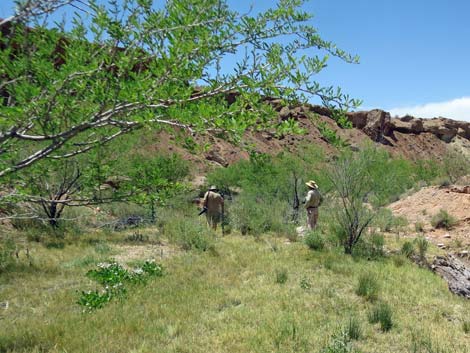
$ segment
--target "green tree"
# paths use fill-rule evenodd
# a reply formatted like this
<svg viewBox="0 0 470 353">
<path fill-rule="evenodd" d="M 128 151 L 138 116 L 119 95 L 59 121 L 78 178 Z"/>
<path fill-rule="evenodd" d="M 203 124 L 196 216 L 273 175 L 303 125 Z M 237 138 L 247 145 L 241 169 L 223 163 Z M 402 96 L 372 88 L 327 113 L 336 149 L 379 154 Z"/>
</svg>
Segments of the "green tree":
<svg viewBox="0 0 470 353">
<path fill-rule="evenodd" d="M 343 152 L 339 159 L 330 168 L 329 175 L 334 191 L 338 197 L 338 207 L 335 207 L 335 211 L 334 218 L 336 222 L 336 229 L 344 245 L 345 253 L 352 254 L 353 248 L 359 241 L 364 232 L 373 219 L 374 215 L 371 205 L 367 206 L 366 203 L 373 190 L 373 179 L 369 171 L 373 169 L 374 159 L 369 158 L 370 154 L 366 153 L 358 154 L 354 154 L 350 152 Z"/>
<path fill-rule="evenodd" d="M 176 193 L 185 189 L 181 182 L 189 173 L 188 163 L 176 155 L 170 157 L 158 156 L 151 158 L 144 158 L 138 155 L 132 159 L 129 168 L 128 167 L 132 195 L 131 199 L 140 204 L 148 205 L 150 212 L 150 221 L 155 223 L 156 217 L 156 209 L 157 205 L 162 203 Z"/>
<path fill-rule="evenodd" d="M 106 6 L 92 0 L 87 6 L 82 1 L 40 0 L 19 0 L 17 15 L 1 22 L 2 34 L 0 38 L 0 88 L 3 103 L 0 107 L 0 177 L 11 175 L 43 159 L 69 158 L 110 141 L 121 135 L 144 126 L 176 128 L 192 132 L 223 132 L 234 138 L 238 137 L 248 128 L 260 128 L 279 123 L 273 120 L 274 110 L 263 100 L 267 95 L 301 102 L 315 96 L 341 107 L 358 104 L 338 89 L 320 86 L 313 77 L 325 67 L 329 54 L 350 62 L 356 62 L 358 58 L 353 57 L 321 38 L 309 23 L 311 15 L 301 10 L 302 0 L 280 0 L 277 7 L 257 14 L 241 14 L 231 10 L 224 0 L 172 0 L 156 6 L 149 0 L 110 1 Z M 57 8 L 67 4 L 75 6 L 71 23 L 48 24 L 47 20 Z"/>
</svg>

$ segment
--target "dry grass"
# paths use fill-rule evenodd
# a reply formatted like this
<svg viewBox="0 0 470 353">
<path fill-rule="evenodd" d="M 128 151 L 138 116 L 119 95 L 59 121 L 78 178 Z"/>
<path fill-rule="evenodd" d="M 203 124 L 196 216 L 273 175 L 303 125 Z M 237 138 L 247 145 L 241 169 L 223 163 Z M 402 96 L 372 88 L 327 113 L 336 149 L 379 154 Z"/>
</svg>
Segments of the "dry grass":
<svg viewBox="0 0 470 353">
<path fill-rule="evenodd" d="M 420 352 L 428 341 L 444 352 L 469 352 L 470 336 L 461 328 L 470 315 L 470 302 L 454 296 L 447 289 L 446 284 L 435 275 L 408 262 L 398 268 L 389 260 L 371 262 L 356 260 L 335 251 L 313 252 L 301 243 L 285 244 L 282 239 L 256 240 L 249 237 L 231 236 L 216 240 L 215 251 L 205 252 L 191 251 L 178 256 L 163 259 L 168 275 L 151 281 L 148 285 L 134 288 L 126 300 L 113 302 L 104 308 L 86 315 L 75 302 L 78 296 L 77 290 L 94 288 L 94 284 L 83 275 L 97 262 L 112 255 L 112 244 L 108 253 L 96 250 L 96 245 L 69 245 L 62 249 L 48 249 L 38 246 L 32 255 L 36 262 L 33 268 L 5 275 L 0 280 L 0 302 L 9 302 L 9 309 L 0 308 L 0 352 L 295 352 L 318 352 L 327 345 L 331 337 L 353 317 L 362 325 L 361 339 L 351 344 L 362 352 Z M 394 325 L 391 331 L 383 334 L 379 327 L 367 323 L 367 314 L 373 305 L 355 293 L 359 276 L 366 271 L 377 276 L 381 289 L 378 300 L 386 302 L 392 308 Z M 276 283 L 276 272 L 280 267 L 287 272 L 287 281 L 283 284 Z M 300 286 L 307 280 L 310 286 Z"/>
</svg>

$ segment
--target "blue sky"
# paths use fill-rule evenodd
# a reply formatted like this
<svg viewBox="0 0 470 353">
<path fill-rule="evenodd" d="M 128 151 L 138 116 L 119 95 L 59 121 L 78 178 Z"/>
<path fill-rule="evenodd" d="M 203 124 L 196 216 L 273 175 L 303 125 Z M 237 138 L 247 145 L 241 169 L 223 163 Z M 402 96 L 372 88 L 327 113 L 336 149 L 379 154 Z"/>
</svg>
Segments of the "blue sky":
<svg viewBox="0 0 470 353">
<path fill-rule="evenodd" d="M 410 114 L 423 117 L 443 116 L 456 119 L 470 121 L 470 22 L 468 18 L 470 11 L 470 0 L 312 0 L 303 6 L 305 10 L 314 14 L 312 23 L 324 39 L 331 40 L 344 50 L 360 56 L 362 62 L 358 65 L 349 65 L 333 58 L 329 62 L 329 66 L 318 76 L 318 80 L 325 85 L 337 85 L 352 96 L 363 100 L 362 109 L 380 108 L 398 115 Z M 268 8 L 273 2 L 267 0 L 227 0 L 239 12 L 246 12 L 252 4 L 255 10 Z M 0 0 L 0 17 L 6 17 L 11 14 L 13 0 Z"/>
</svg>

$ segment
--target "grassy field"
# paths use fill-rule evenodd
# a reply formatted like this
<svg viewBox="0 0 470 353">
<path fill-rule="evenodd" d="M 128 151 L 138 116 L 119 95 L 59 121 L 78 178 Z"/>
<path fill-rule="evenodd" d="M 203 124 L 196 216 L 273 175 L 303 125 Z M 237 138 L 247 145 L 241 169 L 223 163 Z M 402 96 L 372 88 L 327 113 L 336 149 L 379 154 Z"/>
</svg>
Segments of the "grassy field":
<svg viewBox="0 0 470 353">
<path fill-rule="evenodd" d="M 288 243 L 284 239 L 265 236 L 257 238 L 232 235 L 216 239 L 215 246 L 204 252 L 193 250 L 162 259 L 165 270 L 164 277 L 151 279 L 147 284 L 131 286 L 126 299 L 112 301 L 102 309 L 87 313 L 76 303 L 81 290 L 100 288 L 84 275 L 97 264 L 118 254 L 120 241 L 108 234 L 107 241 L 85 241 L 68 243 L 63 249 L 47 248 L 37 242 L 31 252 L 32 266 L 22 265 L 0 276 L 0 352 L 387 352 L 470 352 L 470 335 L 468 329 L 470 314 L 470 302 L 452 295 L 443 281 L 432 273 L 409 262 L 395 261 L 391 258 L 378 261 L 356 260 L 336 249 L 319 252 L 310 250 L 302 242 Z M 370 312 L 384 303 L 391 309 L 392 328 L 384 332 L 379 324 L 369 323 Z M 357 294 L 360 277 L 374 278 L 377 286 L 375 301 Z"/>
</svg>

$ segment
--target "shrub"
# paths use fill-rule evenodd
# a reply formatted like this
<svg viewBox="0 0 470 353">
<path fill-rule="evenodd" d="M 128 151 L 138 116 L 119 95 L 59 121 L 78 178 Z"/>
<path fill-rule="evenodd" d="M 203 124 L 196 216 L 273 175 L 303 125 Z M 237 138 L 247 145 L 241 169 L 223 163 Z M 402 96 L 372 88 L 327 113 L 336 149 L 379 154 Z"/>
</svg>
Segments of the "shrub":
<svg viewBox="0 0 470 353">
<path fill-rule="evenodd" d="M 396 255 L 392 257 L 393 262 L 396 267 L 400 267 L 404 265 L 406 263 L 407 259 L 408 258 L 403 255 Z"/>
<path fill-rule="evenodd" d="M 348 333 L 342 330 L 341 331 L 332 336 L 331 340 L 330 340 L 329 344 L 320 351 L 322 353 L 354 353 L 357 351 L 352 347 L 350 338 L 348 337 Z"/>
<path fill-rule="evenodd" d="M 446 210 L 442 209 L 437 213 L 437 214 L 432 217 L 431 223 L 434 228 L 444 228 L 448 230 L 455 226 L 457 222 L 455 218 L 449 214 Z"/>
<path fill-rule="evenodd" d="M 340 229 L 340 233 L 345 236 L 343 242 L 345 253 L 352 254 L 353 249 L 373 219 L 375 215 L 370 208 L 365 206 L 364 202 L 367 198 L 370 192 L 371 175 L 368 171 L 373 164 L 365 155 L 355 155 L 348 153 L 344 153 L 331 167 L 328 176 L 338 197 L 338 203 L 334 209 L 334 215 Z"/>
<path fill-rule="evenodd" d="M 311 288 L 311 284 L 307 278 L 303 277 L 300 281 L 300 287 L 303 289 L 307 290 Z"/>
<path fill-rule="evenodd" d="M 190 250 L 195 249 L 205 251 L 213 246 L 214 240 L 210 232 L 205 225 L 201 224 L 198 219 L 184 217 L 176 218 L 176 217 L 164 223 L 163 232 L 170 242 L 175 243 L 180 246 L 185 250 Z"/>
<path fill-rule="evenodd" d="M 276 283 L 283 284 L 287 282 L 288 277 L 288 273 L 286 269 L 280 269 L 276 270 Z"/>
<path fill-rule="evenodd" d="M 373 301 L 377 299 L 380 287 L 377 276 L 374 274 L 370 272 L 363 274 L 359 277 L 358 284 L 356 291 L 356 294 L 363 297 L 367 300 Z"/>
<path fill-rule="evenodd" d="M 419 237 L 415 239 L 415 243 L 416 243 L 418 249 L 419 255 L 421 261 L 425 261 L 425 256 L 428 249 L 429 244 L 428 240 L 424 237 Z"/>
<path fill-rule="evenodd" d="M 292 234 L 292 229 L 288 225 L 288 218 L 290 207 L 288 203 L 271 197 L 262 196 L 258 196 L 251 193 L 239 195 L 230 208 L 231 216 L 231 221 L 234 227 L 238 229 L 244 235 L 248 234 L 256 236 L 264 233 L 271 232 L 282 235 L 288 234 Z"/>
<path fill-rule="evenodd" d="M 462 328 L 465 334 L 469 334 L 470 332 L 470 321 L 465 321 L 464 323 L 463 321 Z"/>
<path fill-rule="evenodd" d="M 424 223 L 419 221 L 415 223 L 414 227 L 416 232 L 419 233 L 423 233 L 424 231 Z"/>
<path fill-rule="evenodd" d="M 370 324 L 380 323 L 381 329 L 384 333 L 391 329 L 393 325 L 392 316 L 392 311 L 389 305 L 382 302 L 377 305 L 369 312 L 368 317 Z"/>
<path fill-rule="evenodd" d="M 377 213 L 374 221 L 374 225 L 379 227 L 382 231 L 389 232 L 396 231 L 398 234 L 406 226 L 409 224 L 406 218 L 399 216 L 394 216 L 391 210 L 386 208 L 381 208 Z"/>
<path fill-rule="evenodd" d="M 305 242 L 308 247 L 313 250 L 317 250 L 319 251 L 323 250 L 325 246 L 325 242 L 319 230 L 313 230 L 315 231 L 310 231 L 305 238 Z"/>
<path fill-rule="evenodd" d="M 412 332 L 410 352 L 415 353 L 447 353 L 451 351 L 440 346 L 437 342 L 433 341 L 429 333 L 427 332 Z"/>
<path fill-rule="evenodd" d="M 380 234 L 374 233 L 366 237 L 361 238 L 353 250 L 353 257 L 359 257 L 371 260 L 377 259 L 384 256 L 384 237 Z"/>
<path fill-rule="evenodd" d="M 402 246 L 401 250 L 401 254 L 406 257 L 409 258 L 414 254 L 414 247 L 413 243 L 409 241 L 405 241 Z"/>
<path fill-rule="evenodd" d="M 359 320 L 355 317 L 351 317 L 346 327 L 346 332 L 350 340 L 359 340 L 362 336 L 362 328 Z"/>
</svg>

